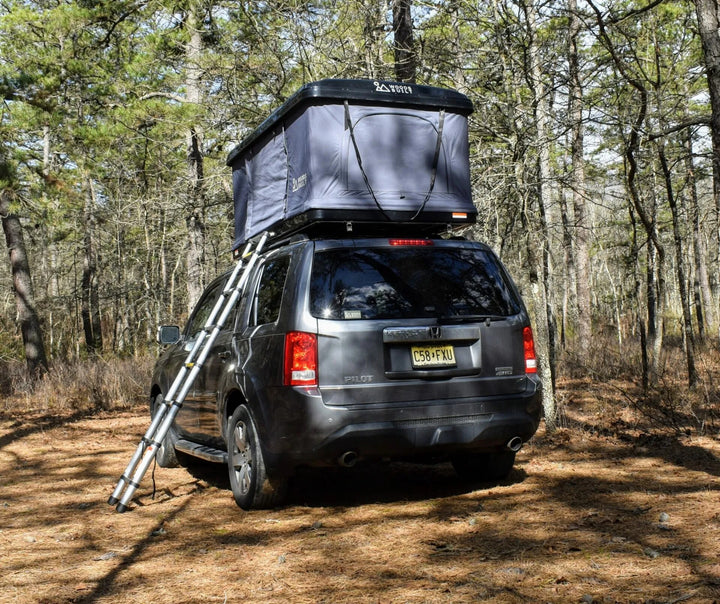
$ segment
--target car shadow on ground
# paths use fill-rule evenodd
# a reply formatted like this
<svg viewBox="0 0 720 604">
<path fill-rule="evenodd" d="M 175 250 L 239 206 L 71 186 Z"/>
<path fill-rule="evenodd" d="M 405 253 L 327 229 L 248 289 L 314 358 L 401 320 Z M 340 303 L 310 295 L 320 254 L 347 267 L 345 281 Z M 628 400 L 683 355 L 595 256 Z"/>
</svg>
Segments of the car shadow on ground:
<svg viewBox="0 0 720 604">
<path fill-rule="evenodd" d="M 523 482 L 528 476 L 523 469 L 515 467 L 506 479 L 499 481 L 473 481 L 460 478 L 449 463 L 431 464 L 417 464 L 405 462 L 365 462 L 351 468 L 334 467 L 326 468 L 301 468 L 290 478 L 288 493 L 282 507 L 302 506 L 307 507 L 350 507 L 378 503 L 417 501 L 461 495 L 480 489 L 487 489 L 500 485 L 511 485 Z M 191 461 L 185 468 L 193 477 L 221 490 L 230 490 L 226 465 Z"/>
<path fill-rule="evenodd" d="M 389 503 L 424 500 L 462 495 L 481 488 L 490 488 L 499 484 L 513 484 L 523 482 L 526 477 L 524 470 L 515 468 L 508 477 L 502 481 L 487 482 L 471 481 L 459 477 L 449 463 L 431 465 L 400 462 L 386 463 L 372 463 L 368 462 L 352 468 L 326 468 L 318 469 L 304 468 L 298 471 L 291 481 L 286 504 L 313 507 L 337 506 L 349 507 L 377 503 Z"/>
</svg>

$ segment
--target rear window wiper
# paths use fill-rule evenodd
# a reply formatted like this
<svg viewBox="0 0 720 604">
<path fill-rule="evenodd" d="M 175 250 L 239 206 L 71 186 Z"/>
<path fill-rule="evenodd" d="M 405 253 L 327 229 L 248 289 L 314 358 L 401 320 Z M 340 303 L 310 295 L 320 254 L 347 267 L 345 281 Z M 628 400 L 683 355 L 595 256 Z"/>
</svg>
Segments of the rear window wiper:
<svg viewBox="0 0 720 604">
<path fill-rule="evenodd" d="M 437 317 L 438 323 L 442 324 L 463 323 L 480 323 L 485 322 L 489 324 L 491 322 L 506 320 L 507 316 L 487 314 L 478 314 L 476 315 L 453 315 Z"/>
</svg>

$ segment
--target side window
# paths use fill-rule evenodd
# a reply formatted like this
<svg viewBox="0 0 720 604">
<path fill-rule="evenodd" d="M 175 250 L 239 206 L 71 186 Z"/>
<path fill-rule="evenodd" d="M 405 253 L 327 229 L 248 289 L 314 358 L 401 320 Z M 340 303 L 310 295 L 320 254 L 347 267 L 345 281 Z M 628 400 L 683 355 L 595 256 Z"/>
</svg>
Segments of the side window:
<svg viewBox="0 0 720 604">
<path fill-rule="evenodd" d="M 255 304 L 254 325 L 273 323 L 278 319 L 286 278 L 289 268 L 290 258 L 287 254 L 269 260 L 264 266 L 257 292 Z"/>
<path fill-rule="evenodd" d="M 208 319 L 220 293 L 223 283 L 219 283 L 205 294 L 196 307 L 186 327 L 186 333 L 189 338 L 194 339 L 199 333 L 205 325 Z"/>
</svg>

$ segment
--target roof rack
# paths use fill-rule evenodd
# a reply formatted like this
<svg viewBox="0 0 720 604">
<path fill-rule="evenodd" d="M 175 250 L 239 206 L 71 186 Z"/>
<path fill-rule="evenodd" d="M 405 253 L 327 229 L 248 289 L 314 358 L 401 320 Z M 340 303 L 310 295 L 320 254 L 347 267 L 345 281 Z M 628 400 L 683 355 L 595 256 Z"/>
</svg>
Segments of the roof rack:
<svg viewBox="0 0 720 604">
<path fill-rule="evenodd" d="M 309 218 L 304 222 L 297 220 L 279 225 L 281 229 L 269 232 L 267 248 L 273 249 L 294 243 L 311 239 L 379 238 L 386 237 L 399 237 L 428 238 L 444 236 L 459 239 L 464 239 L 460 230 L 472 224 L 468 222 L 461 223 L 443 222 L 430 223 L 424 222 L 370 222 L 366 220 L 355 221 L 339 219 L 335 220 Z M 242 248 L 237 248 L 232 251 L 236 259 L 240 253 Z"/>
</svg>

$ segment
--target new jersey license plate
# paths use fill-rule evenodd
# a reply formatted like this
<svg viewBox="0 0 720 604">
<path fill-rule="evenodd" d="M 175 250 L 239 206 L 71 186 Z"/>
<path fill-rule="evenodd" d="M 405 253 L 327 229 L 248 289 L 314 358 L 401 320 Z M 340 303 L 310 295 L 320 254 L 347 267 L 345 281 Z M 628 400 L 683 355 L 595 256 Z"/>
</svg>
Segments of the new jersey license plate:
<svg viewBox="0 0 720 604">
<path fill-rule="evenodd" d="M 456 365 L 456 361 L 453 346 L 448 345 L 442 346 L 429 346 L 411 346 L 412 368 L 441 367 L 451 367 Z"/>
</svg>

